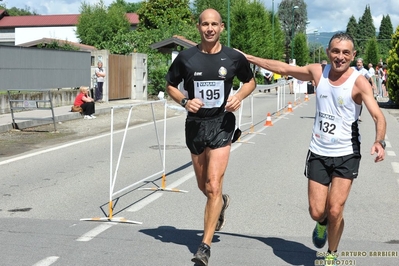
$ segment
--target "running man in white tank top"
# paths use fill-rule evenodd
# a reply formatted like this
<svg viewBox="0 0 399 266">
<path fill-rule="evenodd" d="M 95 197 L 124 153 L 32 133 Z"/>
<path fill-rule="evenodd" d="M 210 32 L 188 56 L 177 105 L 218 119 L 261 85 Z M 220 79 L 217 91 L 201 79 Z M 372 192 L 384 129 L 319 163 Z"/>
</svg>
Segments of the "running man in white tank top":
<svg viewBox="0 0 399 266">
<path fill-rule="evenodd" d="M 358 126 L 358 120 L 361 104 L 364 103 L 375 122 L 376 133 L 375 140 L 371 148 L 371 155 L 376 154 L 375 162 L 379 162 L 385 159 L 385 144 L 384 139 L 386 131 L 386 123 L 385 118 L 373 96 L 373 91 L 370 84 L 366 78 L 349 66 L 354 59 L 356 54 L 352 37 L 345 33 L 337 33 L 332 37 L 326 50 L 330 63 L 325 66 L 318 64 L 312 64 L 301 67 L 289 65 L 283 62 L 255 57 L 250 55 L 246 55 L 249 62 L 276 73 L 283 75 L 291 75 L 300 80 L 314 80 L 316 87 L 316 112 L 312 136 L 306 163 L 305 174 L 308 179 L 309 210 L 311 218 L 317 221 L 312 237 L 314 245 L 318 248 L 322 248 L 328 240 L 328 248 L 325 258 L 327 260 L 337 260 L 337 251 L 344 225 L 343 212 L 345 203 L 349 194 L 353 179 L 357 177 L 360 161 L 360 136 Z"/>
</svg>

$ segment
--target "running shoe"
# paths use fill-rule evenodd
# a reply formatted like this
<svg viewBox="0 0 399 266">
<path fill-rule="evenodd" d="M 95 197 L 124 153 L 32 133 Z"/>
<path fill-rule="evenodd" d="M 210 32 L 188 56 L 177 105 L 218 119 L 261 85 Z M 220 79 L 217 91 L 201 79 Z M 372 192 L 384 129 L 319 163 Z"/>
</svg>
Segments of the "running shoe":
<svg viewBox="0 0 399 266">
<path fill-rule="evenodd" d="M 225 211 L 228 207 L 229 205 L 230 199 L 229 195 L 225 194 L 223 194 L 222 197 L 223 201 L 223 205 L 218 221 L 216 226 L 215 231 L 219 231 L 224 227 L 226 220 L 224 214 L 225 216 Z"/>
<path fill-rule="evenodd" d="M 89 119 L 93 119 L 91 116 L 87 115 L 85 115 L 84 118 L 85 120 Z"/>
<path fill-rule="evenodd" d="M 320 248 L 324 247 L 325 244 L 327 239 L 327 225 L 322 225 L 318 222 L 317 222 L 312 235 L 312 240 L 315 247 Z"/>
<path fill-rule="evenodd" d="M 328 254 L 325 258 L 325 265 L 337 266 L 335 265 L 337 265 L 337 255 L 335 254 Z"/>
<path fill-rule="evenodd" d="M 210 246 L 204 243 L 201 243 L 197 251 L 191 261 L 198 265 L 205 266 L 207 266 L 210 255 Z"/>
<path fill-rule="evenodd" d="M 96 119 L 96 116 L 92 115 L 89 116 L 93 119 Z"/>
</svg>

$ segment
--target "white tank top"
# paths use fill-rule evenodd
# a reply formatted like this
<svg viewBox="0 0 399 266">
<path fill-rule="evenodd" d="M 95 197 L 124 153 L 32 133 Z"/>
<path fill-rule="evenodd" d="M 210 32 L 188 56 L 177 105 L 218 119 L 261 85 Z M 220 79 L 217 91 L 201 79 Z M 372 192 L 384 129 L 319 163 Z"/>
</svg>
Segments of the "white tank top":
<svg viewBox="0 0 399 266">
<path fill-rule="evenodd" d="M 316 112 L 311 142 L 309 148 L 313 153 L 324 156 L 334 157 L 343 156 L 355 153 L 360 155 L 360 137 L 357 120 L 359 116 L 361 105 L 356 104 L 352 98 L 352 92 L 355 81 L 360 76 L 360 72 L 354 71 L 346 81 L 341 85 L 335 86 L 330 83 L 328 77 L 332 65 L 326 65 L 316 90 Z"/>
</svg>

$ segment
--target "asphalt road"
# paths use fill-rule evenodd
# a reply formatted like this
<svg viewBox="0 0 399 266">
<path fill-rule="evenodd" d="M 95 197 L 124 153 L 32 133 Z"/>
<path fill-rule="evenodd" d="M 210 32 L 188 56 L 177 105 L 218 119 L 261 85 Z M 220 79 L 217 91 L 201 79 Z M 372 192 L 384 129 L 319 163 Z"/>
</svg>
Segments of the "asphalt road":
<svg viewBox="0 0 399 266">
<path fill-rule="evenodd" d="M 164 121 L 158 119 L 155 127 L 151 119 L 140 119 L 125 132 L 121 123 L 112 138 L 112 160 L 108 116 L 78 123 L 93 122 L 86 133 L 48 143 L 28 147 L 24 152 L 0 157 L 0 190 L 2 199 L 0 205 L 0 232 L 2 256 L 0 265 L 192 265 L 190 260 L 201 239 L 205 198 L 197 189 L 188 151 L 184 142 L 184 114 L 172 108 L 166 122 L 166 141 L 164 142 Z M 273 126 L 265 127 L 266 114 L 275 108 L 274 94 L 258 94 L 253 97 L 253 114 L 251 115 L 249 99 L 244 105 L 240 123 L 244 133 L 239 142 L 233 145 L 223 191 L 231 196 L 231 204 L 226 213 L 227 223 L 223 231 L 216 233 L 213 241 L 210 265 L 317 265 L 317 252 L 324 252 L 312 246 L 311 235 L 314 224 L 308 214 L 306 179 L 302 174 L 313 122 L 315 100 L 313 94 L 308 102 L 300 102 L 293 104 L 293 112 L 282 112 L 272 117 Z M 399 140 L 397 136 L 399 125 L 396 117 L 384 109 L 388 124 L 387 141 L 387 158 L 381 163 L 375 164 L 369 152 L 374 139 L 374 123 L 365 112 L 360 128 L 362 136 L 362 160 L 359 178 L 355 182 L 345 210 L 346 225 L 339 249 L 343 265 L 396 265 L 399 260 L 399 233 L 397 229 L 399 197 L 399 172 L 398 168 Z M 109 217 L 110 186 L 114 192 L 136 184 L 114 197 L 113 217 L 139 223 L 126 223 L 80 220 L 84 218 Z M 180 192 L 162 189 L 162 176 L 158 172 L 166 171 L 166 188 L 177 188 Z M 159 151 L 157 137 L 166 148 L 165 159 Z M 94 122 L 105 129 L 92 134 Z M 120 121 L 126 121 L 126 114 L 121 114 Z"/>
</svg>

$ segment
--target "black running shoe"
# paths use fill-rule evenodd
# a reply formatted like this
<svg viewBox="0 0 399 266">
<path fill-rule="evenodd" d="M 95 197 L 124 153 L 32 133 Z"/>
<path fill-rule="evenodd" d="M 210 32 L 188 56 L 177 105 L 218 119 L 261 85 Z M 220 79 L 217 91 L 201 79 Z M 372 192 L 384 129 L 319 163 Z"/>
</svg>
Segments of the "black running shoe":
<svg viewBox="0 0 399 266">
<path fill-rule="evenodd" d="M 198 265 L 203 266 L 207 266 L 210 255 L 210 246 L 204 243 L 201 243 L 197 251 L 191 261 Z"/>
<path fill-rule="evenodd" d="M 223 194 L 222 197 L 223 201 L 223 205 L 218 221 L 216 226 L 215 231 L 219 231 L 224 227 L 226 220 L 224 216 L 225 215 L 225 211 L 228 207 L 229 205 L 230 199 L 229 195 L 225 194 Z"/>
</svg>

